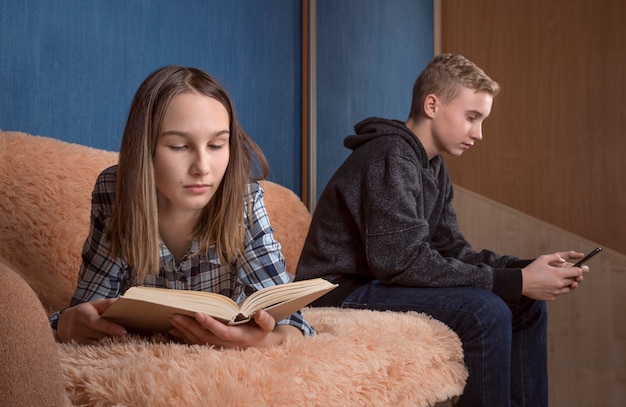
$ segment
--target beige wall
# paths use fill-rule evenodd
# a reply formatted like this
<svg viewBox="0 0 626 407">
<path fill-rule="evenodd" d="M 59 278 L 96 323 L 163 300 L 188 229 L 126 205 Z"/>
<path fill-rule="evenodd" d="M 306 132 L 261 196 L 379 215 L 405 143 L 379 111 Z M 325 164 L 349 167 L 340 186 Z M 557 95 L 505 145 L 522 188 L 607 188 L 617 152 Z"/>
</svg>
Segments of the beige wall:
<svg viewBox="0 0 626 407">
<path fill-rule="evenodd" d="M 591 270 L 577 290 L 548 304 L 549 321 L 548 326 L 548 359 L 550 395 L 550 407 L 622 407 L 626 399 L 626 303 L 624 292 L 626 285 L 626 257 L 608 248 L 588 263 Z M 539 253 L 555 252 L 566 246 L 581 251 L 598 244 L 483 197 L 457 186 L 454 204 L 461 229 L 477 251 L 486 247 L 498 252 L 516 254 L 523 258 L 533 258 Z"/>
<path fill-rule="evenodd" d="M 590 1 L 586 0 L 473 0 L 469 1 L 441 0 L 441 51 L 460 53 L 474 61 L 503 86 L 503 90 L 495 100 L 491 116 L 485 123 L 483 140 L 460 158 L 445 157 L 454 182 L 490 198 L 620 252 L 626 253 L 626 117 L 623 100 L 626 94 L 626 2 L 619 0 Z"/>
</svg>

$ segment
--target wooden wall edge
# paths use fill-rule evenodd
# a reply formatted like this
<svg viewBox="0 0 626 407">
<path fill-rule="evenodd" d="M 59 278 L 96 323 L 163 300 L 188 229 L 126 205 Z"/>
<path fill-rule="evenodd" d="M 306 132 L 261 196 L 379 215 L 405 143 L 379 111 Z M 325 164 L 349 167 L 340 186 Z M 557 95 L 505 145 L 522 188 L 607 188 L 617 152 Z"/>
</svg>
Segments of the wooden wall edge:
<svg viewBox="0 0 626 407">
<path fill-rule="evenodd" d="M 606 248 L 589 263 L 590 271 L 577 290 L 548 303 L 549 320 L 548 327 L 548 365 L 550 381 L 550 405 L 586 406 L 593 405 L 617 406 L 626 398 L 626 303 L 626 255 Z M 524 258 L 533 258 L 541 254 L 572 249 L 587 252 L 600 245 L 594 242 L 489 199 L 459 186 L 455 186 L 454 205 L 461 230 L 466 238 L 476 250 L 487 248 L 503 254 L 512 254 Z"/>
</svg>

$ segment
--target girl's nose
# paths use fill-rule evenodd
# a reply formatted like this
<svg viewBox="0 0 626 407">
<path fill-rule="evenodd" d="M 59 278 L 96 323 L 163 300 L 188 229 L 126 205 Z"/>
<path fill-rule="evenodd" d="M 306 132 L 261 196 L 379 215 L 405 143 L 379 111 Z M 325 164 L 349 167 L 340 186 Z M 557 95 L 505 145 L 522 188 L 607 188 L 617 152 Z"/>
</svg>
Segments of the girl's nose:
<svg viewBox="0 0 626 407">
<path fill-rule="evenodd" d="M 210 156 L 207 152 L 199 151 L 196 155 L 192 166 L 192 170 L 194 174 L 203 175 L 207 175 L 210 171 Z"/>
</svg>

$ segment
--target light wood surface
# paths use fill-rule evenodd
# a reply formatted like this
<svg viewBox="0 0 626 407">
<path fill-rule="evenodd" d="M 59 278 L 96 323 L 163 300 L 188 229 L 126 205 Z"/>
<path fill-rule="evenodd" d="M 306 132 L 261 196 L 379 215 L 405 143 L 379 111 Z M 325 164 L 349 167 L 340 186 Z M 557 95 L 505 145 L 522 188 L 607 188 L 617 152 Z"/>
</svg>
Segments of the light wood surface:
<svg viewBox="0 0 626 407">
<path fill-rule="evenodd" d="M 602 253 L 593 258 L 588 264 L 591 269 L 578 289 L 571 294 L 559 297 L 556 301 L 548 303 L 549 320 L 548 337 L 550 396 L 550 406 L 585 407 L 623 407 L 626 396 L 626 256 L 605 247 Z M 461 230 L 476 250 L 488 248 L 503 254 L 512 254 L 524 258 L 534 258 L 541 254 L 572 249 L 586 253 L 601 244 L 581 237 L 472 192 L 457 185 L 454 204 Z"/>
</svg>

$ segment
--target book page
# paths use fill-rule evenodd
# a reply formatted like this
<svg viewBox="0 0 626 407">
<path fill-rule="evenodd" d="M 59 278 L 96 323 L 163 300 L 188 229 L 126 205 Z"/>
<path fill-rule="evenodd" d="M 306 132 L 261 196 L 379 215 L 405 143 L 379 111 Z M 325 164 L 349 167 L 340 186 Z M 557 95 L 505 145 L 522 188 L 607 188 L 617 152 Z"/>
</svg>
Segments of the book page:
<svg viewBox="0 0 626 407">
<path fill-rule="evenodd" d="M 169 321 L 173 315 L 180 314 L 192 317 L 199 311 L 228 324 L 234 325 L 248 322 L 257 310 L 266 309 L 278 322 L 287 317 L 338 286 L 322 279 L 312 279 L 267 287 L 252 294 L 244 301 L 240 310 L 235 301 L 221 294 L 189 290 L 179 290 L 138 286 L 130 288 L 102 314 L 102 317 L 141 332 L 165 332 L 172 327 Z"/>
<path fill-rule="evenodd" d="M 131 287 L 125 294 L 116 301 L 103 313 L 103 317 L 126 327 L 130 327 L 143 332 L 165 332 L 171 328 L 170 320 L 173 315 L 180 314 L 192 317 L 198 312 L 206 313 L 223 322 L 228 323 L 238 314 L 238 306 L 231 298 L 218 294 L 205 292 L 144 287 Z"/>
<path fill-rule="evenodd" d="M 261 309 L 267 310 L 277 321 L 282 320 L 306 305 L 338 286 L 318 277 L 317 279 L 305 280 L 272 286 L 256 292 L 252 294 L 245 300 L 241 306 L 241 312 L 245 315 L 252 315 L 257 311 Z M 288 312 L 287 314 L 283 316 L 284 312 Z M 276 316 L 272 312 L 278 313 Z"/>
<path fill-rule="evenodd" d="M 289 300 L 284 301 L 269 307 L 262 308 L 267 312 L 274 317 L 276 322 L 283 320 L 302 308 L 319 298 L 336 287 L 334 284 L 333 286 L 320 291 L 313 292 L 303 296 L 295 297 Z"/>
</svg>

